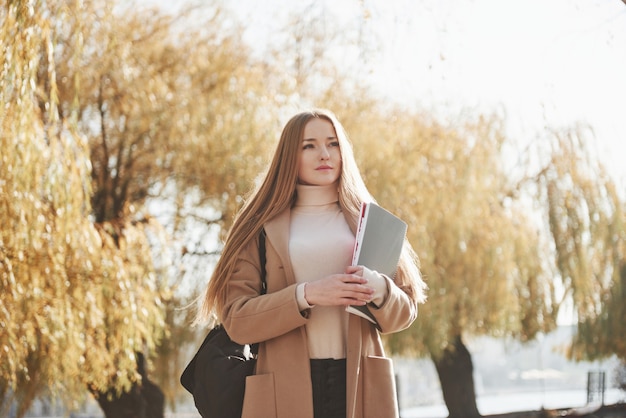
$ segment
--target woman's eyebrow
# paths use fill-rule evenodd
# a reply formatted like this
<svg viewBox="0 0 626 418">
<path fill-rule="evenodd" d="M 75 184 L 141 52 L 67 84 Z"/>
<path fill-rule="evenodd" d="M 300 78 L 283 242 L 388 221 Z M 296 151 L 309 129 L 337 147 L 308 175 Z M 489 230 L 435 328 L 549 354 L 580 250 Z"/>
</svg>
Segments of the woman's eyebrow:
<svg viewBox="0 0 626 418">
<path fill-rule="evenodd" d="M 313 142 L 317 140 L 317 138 L 305 138 L 301 141 L 306 142 Z M 324 139 L 328 140 L 335 140 L 338 138 L 335 136 L 330 136 Z"/>
</svg>

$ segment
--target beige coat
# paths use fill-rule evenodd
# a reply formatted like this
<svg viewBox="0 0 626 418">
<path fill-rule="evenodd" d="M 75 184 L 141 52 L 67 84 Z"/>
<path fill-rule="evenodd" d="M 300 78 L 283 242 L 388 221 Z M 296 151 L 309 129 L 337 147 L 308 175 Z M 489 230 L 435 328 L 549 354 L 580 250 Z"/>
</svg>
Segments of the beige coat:
<svg viewBox="0 0 626 418">
<path fill-rule="evenodd" d="M 267 294 L 259 297 L 261 284 L 259 267 L 258 242 L 254 241 L 243 250 L 234 273 L 229 281 L 227 301 L 223 317 L 224 326 L 233 340 L 242 343 L 260 342 L 256 374 L 247 378 L 242 418 L 313 418 L 312 390 L 306 332 L 304 326 L 307 321 L 308 312 L 300 312 L 296 300 L 296 284 L 288 252 L 290 211 L 286 211 L 265 225 L 266 243 Z M 372 323 L 355 315 L 350 315 L 347 346 L 347 418 L 392 418 L 399 417 L 392 361 L 385 357 L 379 333 Z M 377 319 L 383 333 L 397 332 L 410 326 L 417 316 L 417 307 L 401 289 L 388 279 L 388 297 L 384 304 L 377 309 L 371 309 Z"/>
</svg>

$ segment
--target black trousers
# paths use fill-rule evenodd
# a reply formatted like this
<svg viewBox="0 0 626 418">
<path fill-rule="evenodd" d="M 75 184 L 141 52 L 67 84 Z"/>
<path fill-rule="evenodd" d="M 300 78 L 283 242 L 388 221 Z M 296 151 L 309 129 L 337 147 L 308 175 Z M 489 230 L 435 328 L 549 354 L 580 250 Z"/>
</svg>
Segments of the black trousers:
<svg viewBox="0 0 626 418">
<path fill-rule="evenodd" d="M 314 418 L 346 418 L 346 359 L 341 359 L 337 360 L 333 359 L 311 359 L 311 377 L 313 392 Z"/>
</svg>

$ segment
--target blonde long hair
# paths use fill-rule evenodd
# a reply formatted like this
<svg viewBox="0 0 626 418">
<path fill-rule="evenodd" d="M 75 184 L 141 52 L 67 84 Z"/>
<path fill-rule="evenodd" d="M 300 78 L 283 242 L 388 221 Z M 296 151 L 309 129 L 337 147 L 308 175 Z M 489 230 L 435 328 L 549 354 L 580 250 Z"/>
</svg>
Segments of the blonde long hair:
<svg viewBox="0 0 626 418">
<path fill-rule="evenodd" d="M 375 201 L 364 184 L 354 156 L 352 145 L 342 125 L 331 111 L 324 109 L 317 109 L 296 114 L 285 125 L 272 160 L 263 181 L 246 202 L 237 215 L 229 232 L 220 258 L 211 277 L 195 322 L 204 324 L 214 318 L 221 322 L 220 315 L 226 302 L 226 290 L 229 278 L 234 270 L 241 249 L 257 237 L 266 222 L 293 206 L 296 198 L 296 186 L 298 178 L 298 159 L 306 124 L 312 119 L 317 118 L 329 121 L 333 126 L 338 139 L 342 162 L 342 170 L 339 183 L 339 203 L 351 228 L 355 231 L 362 201 Z M 417 303 L 424 301 L 425 285 L 421 278 L 418 259 L 409 243 L 406 240 L 395 281 Z"/>
</svg>

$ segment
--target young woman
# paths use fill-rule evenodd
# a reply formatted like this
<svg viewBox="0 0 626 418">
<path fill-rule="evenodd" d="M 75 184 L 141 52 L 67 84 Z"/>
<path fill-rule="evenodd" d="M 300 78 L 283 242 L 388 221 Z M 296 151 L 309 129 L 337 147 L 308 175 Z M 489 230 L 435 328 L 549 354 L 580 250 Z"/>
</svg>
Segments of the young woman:
<svg viewBox="0 0 626 418">
<path fill-rule="evenodd" d="M 220 259 L 209 283 L 198 320 L 204 322 L 215 316 L 222 323 L 232 339 L 240 343 L 260 343 L 255 375 L 247 378 L 242 418 L 392 418 L 399 416 L 392 361 L 385 356 L 379 333 L 392 333 L 408 328 L 417 316 L 417 304 L 424 301 L 425 285 L 421 278 L 414 251 L 406 240 L 395 277 L 386 277 L 363 266 L 350 267 L 360 209 L 362 201 L 374 201 L 363 182 L 350 144 L 342 126 L 329 110 L 315 110 L 294 115 L 284 128 L 274 156 L 264 180 L 239 213 L 229 233 Z M 258 251 L 259 235 L 264 228 L 266 235 L 266 270 L 267 294 L 261 294 L 260 263 Z M 377 320 L 377 325 L 345 311 L 346 305 L 367 305 Z"/>
</svg>

